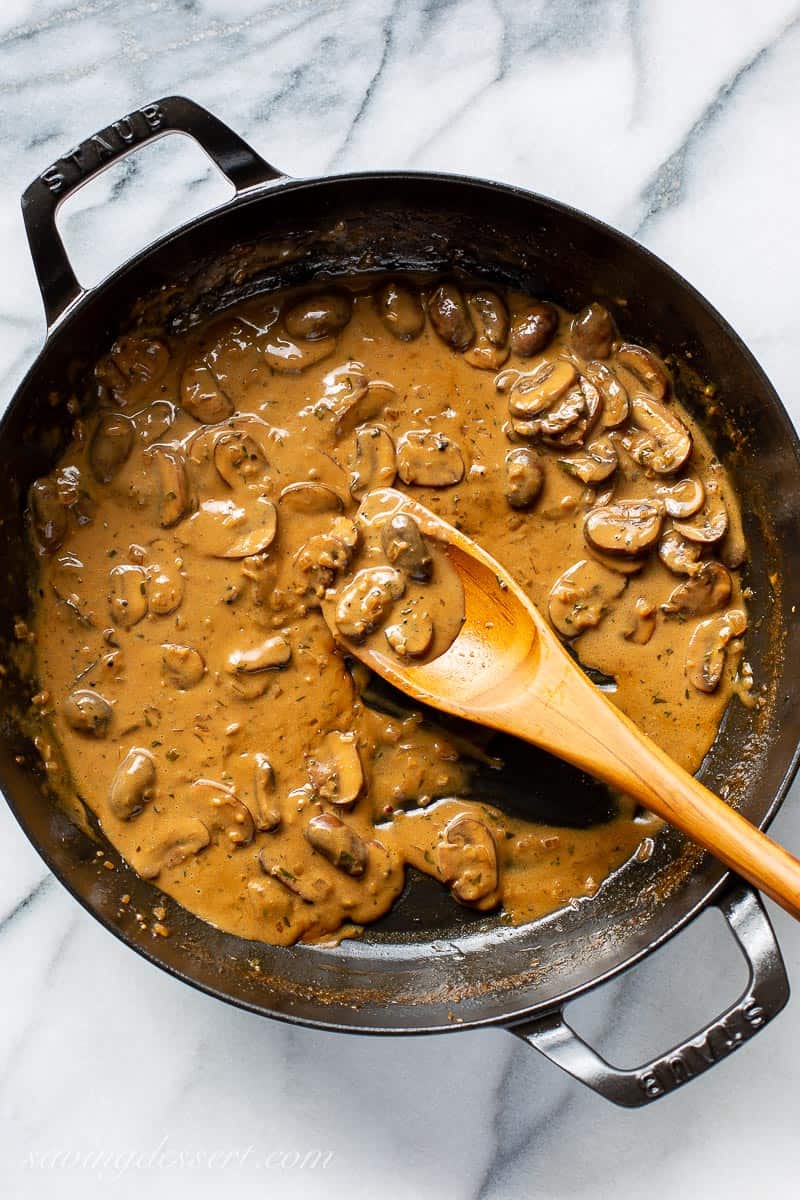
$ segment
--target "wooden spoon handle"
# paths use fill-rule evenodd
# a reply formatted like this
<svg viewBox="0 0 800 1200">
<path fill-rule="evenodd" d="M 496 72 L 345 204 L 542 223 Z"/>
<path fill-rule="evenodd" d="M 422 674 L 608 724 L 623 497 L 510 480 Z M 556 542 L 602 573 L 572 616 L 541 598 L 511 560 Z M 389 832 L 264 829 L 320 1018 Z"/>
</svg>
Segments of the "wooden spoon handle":
<svg viewBox="0 0 800 1200">
<path fill-rule="evenodd" d="M 640 801 L 643 805 L 691 837 L 795 917 L 800 919 L 800 862 L 680 767 L 581 675 L 561 681 L 561 687 L 552 691 L 536 689 L 537 697 L 531 705 L 515 704 L 513 714 L 506 712 L 503 727 L 556 754 Z"/>
</svg>

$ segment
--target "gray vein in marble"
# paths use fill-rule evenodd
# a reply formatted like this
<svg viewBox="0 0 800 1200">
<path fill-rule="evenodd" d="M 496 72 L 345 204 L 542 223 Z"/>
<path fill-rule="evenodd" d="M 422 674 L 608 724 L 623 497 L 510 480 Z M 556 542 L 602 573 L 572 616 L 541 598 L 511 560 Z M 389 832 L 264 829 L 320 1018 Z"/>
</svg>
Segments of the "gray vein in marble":
<svg viewBox="0 0 800 1200">
<path fill-rule="evenodd" d="M 639 193 L 645 208 L 631 236 L 639 239 L 663 213 L 679 204 L 683 196 L 687 160 L 690 153 L 722 115 L 742 84 L 749 79 L 756 70 L 764 65 L 782 41 L 800 27 L 800 9 L 792 18 L 781 27 L 773 37 L 753 54 L 725 80 L 676 148 L 661 164 Z"/>
<path fill-rule="evenodd" d="M 42 896 L 48 893 L 54 882 L 54 877 L 49 873 L 39 879 L 36 885 L 7 912 L 0 917 L 0 937 L 11 927 L 18 917 Z"/>
<path fill-rule="evenodd" d="M 0 46 L 32 38 L 40 34 L 89 17 L 98 16 L 104 12 L 115 9 L 117 5 L 116 0 L 97 0 L 97 2 L 82 4 L 70 9 L 54 13 L 44 19 L 15 27 L 0 36 Z"/>
<path fill-rule="evenodd" d="M 382 48 L 380 59 L 376 68 L 365 87 L 361 102 L 351 122 L 345 137 L 339 148 L 330 159 L 329 169 L 333 169 L 342 160 L 348 149 L 358 128 L 365 116 L 390 60 L 393 44 L 394 23 L 403 0 L 394 0 L 391 9 L 383 23 L 381 32 Z"/>
</svg>

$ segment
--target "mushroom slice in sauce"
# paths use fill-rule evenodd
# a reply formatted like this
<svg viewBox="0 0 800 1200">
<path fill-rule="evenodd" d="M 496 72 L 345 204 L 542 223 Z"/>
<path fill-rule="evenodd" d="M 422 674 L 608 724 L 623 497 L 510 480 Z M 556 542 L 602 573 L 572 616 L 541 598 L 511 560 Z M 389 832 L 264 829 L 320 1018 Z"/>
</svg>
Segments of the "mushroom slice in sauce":
<svg viewBox="0 0 800 1200">
<path fill-rule="evenodd" d="M 280 493 L 279 504 L 281 515 L 287 514 L 299 516 L 307 516 L 341 512 L 344 506 L 342 499 L 336 491 L 324 484 L 313 482 L 298 482 L 287 486 Z"/>
<path fill-rule="evenodd" d="M 275 773 L 269 758 L 263 753 L 259 752 L 254 755 L 254 797 L 253 812 L 256 828 L 264 832 L 273 832 L 279 828 L 282 822 L 281 813 L 276 801 L 275 788 Z"/>
<path fill-rule="evenodd" d="M 541 416 L 531 420 L 512 420 L 514 431 L 524 437 L 534 439 L 544 438 L 549 441 L 562 438 L 568 431 L 577 426 L 587 414 L 585 394 L 580 387 L 575 387 L 570 390 Z M 580 431 L 582 437 L 586 434 L 587 425 L 583 424 Z"/>
<path fill-rule="evenodd" d="M 155 469 L 160 491 L 159 522 L 163 528 L 170 528 L 179 522 L 187 513 L 190 503 L 190 491 L 184 456 L 178 449 L 166 446 L 154 446 L 148 452 Z"/>
<path fill-rule="evenodd" d="M 281 864 L 270 862 L 271 852 L 266 847 L 259 851 L 258 859 L 261 870 L 268 876 L 276 880 L 288 891 L 306 904 L 313 904 L 326 899 L 332 893 L 332 885 L 326 880 L 318 876 L 311 879 L 297 875 Z"/>
<path fill-rule="evenodd" d="M 702 564 L 695 574 L 675 587 L 666 602 L 661 605 L 661 610 L 668 615 L 697 615 L 715 612 L 728 604 L 732 591 L 732 581 L 729 571 L 719 562 L 712 560 Z"/>
<path fill-rule="evenodd" d="M 283 315 L 283 323 L 288 333 L 293 337 L 309 341 L 314 341 L 333 336 L 341 332 L 351 319 L 352 311 L 352 296 L 347 292 L 336 288 L 297 300 Z"/>
<path fill-rule="evenodd" d="M 147 580 L 147 573 L 141 566 L 125 564 L 114 567 L 109 573 L 110 590 L 109 599 L 111 616 L 114 623 L 124 628 L 130 628 L 141 620 L 148 613 Z"/>
<path fill-rule="evenodd" d="M 660 538 L 658 549 L 659 558 L 666 567 L 675 574 L 692 576 L 698 572 L 703 565 L 701 561 L 702 547 L 698 544 L 687 540 L 683 537 L 673 528 L 668 528 Z"/>
<path fill-rule="evenodd" d="M 212 455 L 214 465 L 221 479 L 232 489 L 254 486 L 261 486 L 268 466 L 261 444 L 246 430 L 242 429 L 221 430 L 214 438 Z"/>
<path fill-rule="evenodd" d="M 104 484 L 110 483 L 118 473 L 129 457 L 134 443 L 134 427 L 129 419 L 119 414 L 103 414 L 98 422 L 91 439 L 88 451 L 88 459 L 92 473 L 97 481 Z"/>
<path fill-rule="evenodd" d="M 170 357 L 167 347 L 158 339 L 135 335 L 127 335 L 117 340 L 106 357 L 98 363 L 95 373 L 97 380 L 108 387 L 119 403 L 126 405 L 151 386 L 159 381 L 165 373 Z"/>
<path fill-rule="evenodd" d="M 333 585 L 336 575 L 348 568 L 358 538 L 358 529 L 348 517 L 336 517 L 329 530 L 311 536 L 296 552 L 293 562 L 300 577 L 302 591 L 321 601 L 326 590 Z"/>
<path fill-rule="evenodd" d="M 591 510 L 584 521 L 584 531 L 587 541 L 596 549 L 606 554 L 632 556 L 644 554 L 655 545 L 658 539 L 663 519 L 663 509 L 658 505 L 646 500 L 622 500 Z"/>
<path fill-rule="evenodd" d="M 496 844 L 490 829 L 481 821 L 465 815 L 455 817 L 446 825 L 435 848 L 436 865 L 441 879 L 450 886 L 451 894 L 463 904 L 487 910 L 499 902 L 498 886 L 499 874 Z"/>
<path fill-rule="evenodd" d="M 615 428 L 623 424 L 629 417 L 629 399 L 627 390 L 610 367 L 605 362 L 591 361 L 584 364 L 583 373 L 598 390 L 602 401 L 601 426 L 608 429 Z"/>
<path fill-rule="evenodd" d="M 180 690 L 188 690 L 197 685 L 204 676 L 206 668 L 204 659 L 200 652 L 191 646 L 174 643 L 164 643 L 161 647 L 161 658 L 163 674 L 167 682 Z"/>
<path fill-rule="evenodd" d="M 608 479 L 618 467 L 618 457 L 615 447 L 607 438 L 600 438 L 588 446 L 584 452 L 576 453 L 558 460 L 559 465 L 569 474 L 579 479 L 587 485 L 597 485 Z"/>
<path fill-rule="evenodd" d="M 401 658 L 418 658 L 424 656 L 432 646 L 434 632 L 434 624 L 427 610 L 413 602 L 400 611 L 398 619 L 385 629 L 385 637 L 392 650 Z"/>
<path fill-rule="evenodd" d="M 369 567 L 358 571 L 352 580 L 345 586 L 336 599 L 335 618 L 336 626 L 342 636 L 356 642 L 360 642 L 381 625 L 387 616 L 394 601 L 402 596 L 405 590 L 405 581 L 401 572 L 392 567 Z"/>
<path fill-rule="evenodd" d="M 67 723 L 73 730 L 101 739 L 107 735 L 113 712 L 112 706 L 102 695 L 88 688 L 78 688 L 68 694 L 61 707 L 63 716 Z"/>
<path fill-rule="evenodd" d="M 510 332 L 510 345 L 514 353 L 525 359 L 540 353 L 549 347 L 559 327 L 559 317 L 557 309 L 550 303 L 533 301 L 514 314 Z"/>
<path fill-rule="evenodd" d="M 177 562 L 172 568 L 154 564 L 147 569 L 147 593 L 149 610 L 159 616 L 168 615 L 176 610 L 181 604 L 184 593 L 184 580 Z"/>
<path fill-rule="evenodd" d="M 508 357 L 509 313 L 504 301 L 498 294 L 490 289 L 482 289 L 468 295 L 467 302 L 474 326 L 479 333 L 474 343 L 465 353 L 465 360 L 471 365 L 480 369 L 498 370 Z"/>
<path fill-rule="evenodd" d="M 569 391 L 578 380 L 578 375 L 573 365 L 565 360 L 560 359 L 541 364 L 531 372 L 506 371 L 500 374 L 495 381 L 498 390 L 509 395 L 509 413 L 512 418 L 528 420 L 548 410 Z"/>
<path fill-rule="evenodd" d="M 294 339 L 278 329 L 271 332 L 261 347 L 261 353 L 266 364 L 274 371 L 280 374 L 291 374 L 298 373 L 327 358 L 337 347 L 336 337 L 321 338 L 317 340 Z"/>
<path fill-rule="evenodd" d="M 692 446 L 691 434 L 678 416 L 658 401 L 643 394 L 636 394 L 630 398 L 630 414 L 634 423 L 633 427 L 620 432 L 618 436 L 623 447 L 640 466 L 657 474 L 672 474 L 681 469 L 691 454 Z"/>
<path fill-rule="evenodd" d="M 624 343 L 616 350 L 615 361 L 634 376 L 647 390 L 650 394 L 660 401 L 666 398 L 670 389 L 670 378 L 662 362 L 650 351 L 641 346 L 630 343 Z"/>
<path fill-rule="evenodd" d="M 351 876 L 363 876 L 368 860 L 367 846 L 356 832 L 333 813 L 323 813 L 310 819 L 304 835 L 312 848 L 325 857 L 333 866 Z"/>
<path fill-rule="evenodd" d="M 588 628 L 597 627 L 610 610 L 610 606 L 622 593 L 627 585 L 625 576 L 591 560 L 580 560 L 565 571 L 555 582 L 550 592 L 548 610 L 551 623 L 565 638 L 574 638 Z"/>
<path fill-rule="evenodd" d="M 396 472 L 396 456 L 394 442 L 388 431 L 380 425 L 364 424 L 355 431 L 355 456 L 350 485 L 351 494 L 359 501 L 367 491 L 382 487 L 389 487 L 394 483 Z"/>
<path fill-rule="evenodd" d="M 401 437 L 397 446 L 397 472 L 403 483 L 426 487 L 446 487 L 453 486 L 462 480 L 465 470 L 463 455 L 458 445 L 442 433 L 426 430 L 410 430 Z"/>
<path fill-rule="evenodd" d="M 392 515 L 384 524 L 381 531 L 381 545 L 388 562 L 393 566 L 401 570 L 411 579 L 422 582 L 427 582 L 431 579 L 433 568 L 433 560 L 426 541 L 413 517 L 403 512 Z"/>
<path fill-rule="evenodd" d="M 380 287 L 375 296 L 375 303 L 382 321 L 388 331 L 401 341 L 411 341 L 421 334 L 425 326 L 425 310 L 418 291 L 401 282 L 392 280 Z"/>
<path fill-rule="evenodd" d="M 230 787 L 209 779 L 198 779 L 192 783 L 190 790 L 190 802 L 199 809 L 198 814 L 211 835 L 219 833 L 226 843 L 236 847 L 249 845 L 255 833 L 255 824 L 250 810 L 236 795 Z"/>
<path fill-rule="evenodd" d="M 712 479 L 707 482 L 705 490 L 705 505 L 691 521 L 675 521 L 674 528 L 679 534 L 690 541 L 705 545 L 717 542 L 726 534 L 729 522 L 727 508 L 718 482 Z"/>
<path fill-rule="evenodd" d="M 52 553 L 60 547 L 67 533 L 68 527 L 67 511 L 61 501 L 56 484 L 51 478 L 41 478 L 32 484 L 29 491 L 29 502 L 32 525 L 40 553 Z"/>
<path fill-rule="evenodd" d="M 173 820 L 168 831 L 162 834 L 155 842 L 139 852 L 133 862 L 136 871 L 145 880 L 156 879 L 162 870 L 168 870 L 178 866 L 207 847 L 211 840 L 209 831 L 201 820 L 193 817 L 184 817 Z"/>
<path fill-rule="evenodd" d="M 226 659 L 226 669 L 232 674 L 254 674 L 285 666 L 289 662 L 292 653 L 290 643 L 283 635 L 278 634 L 268 637 L 254 646 L 232 651 Z"/>
<path fill-rule="evenodd" d="M 244 558 L 260 553 L 271 545 L 277 530 L 277 508 L 264 494 L 252 497 L 210 499 L 203 501 L 189 519 L 181 527 L 178 538 L 202 554 L 218 558 Z"/>
<path fill-rule="evenodd" d="M 534 450 L 529 447 L 517 447 L 507 452 L 504 462 L 504 494 L 509 506 L 515 509 L 528 509 L 535 503 L 541 493 L 544 483 L 544 470 L 541 460 Z"/>
<path fill-rule="evenodd" d="M 222 385 L 206 361 L 201 358 L 186 367 L 182 375 L 180 399 L 182 408 L 197 421 L 204 424 L 215 424 L 228 418 L 234 412 L 234 403 L 224 390 Z"/>
<path fill-rule="evenodd" d="M 725 663 L 725 650 L 732 639 L 742 636 L 747 629 L 747 620 L 743 611 L 734 609 L 725 613 L 699 622 L 691 638 L 686 659 L 686 674 L 693 686 L 701 692 L 710 693 L 716 690 L 721 678 Z"/>
<path fill-rule="evenodd" d="M 705 499 L 705 489 L 701 480 L 695 476 L 689 476 L 671 483 L 658 484 L 655 489 L 657 496 L 663 500 L 666 512 L 670 516 L 677 519 L 686 519 L 696 514 L 703 506 Z"/>
<path fill-rule="evenodd" d="M 109 807 L 113 815 L 120 820 L 129 820 L 140 813 L 147 802 L 153 797 L 156 774 L 155 763 L 152 756 L 147 750 L 134 746 L 120 762 L 113 779 L 109 795 Z"/>
<path fill-rule="evenodd" d="M 585 359 L 607 359 L 611 353 L 617 332 L 613 318 L 606 308 L 597 303 L 592 303 L 577 313 L 571 322 L 569 334 L 572 347 L 576 354 Z"/>
<path fill-rule="evenodd" d="M 475 332 L 467 305 L 460 289 L 454 283 L 444 283 L 435 289 L 428 301 L 428 310 L 434 329 L 441 339 L 455 350 L 464 351 L 471 344 Z"/>
<path fill-rule="evenodd" d="M 318 798 L 336 806 L 351 807 L 360 795 L 364 785 L 364 775 L 355 732 L 350 731 L 344 732 L 335 730 L 326 734 L 317 749 L 307 759 L 307 770 L 309 781 Z"/>
</svg>

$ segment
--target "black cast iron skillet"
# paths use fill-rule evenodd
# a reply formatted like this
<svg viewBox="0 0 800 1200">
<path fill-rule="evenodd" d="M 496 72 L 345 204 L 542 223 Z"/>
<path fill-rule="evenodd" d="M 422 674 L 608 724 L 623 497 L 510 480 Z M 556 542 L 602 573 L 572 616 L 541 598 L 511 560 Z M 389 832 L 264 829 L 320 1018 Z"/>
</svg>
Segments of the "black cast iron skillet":
<svg viewBox="0 0 800 1200">
<path fill-rule="evenodd" d="M 92 362 L 130 322 L 133 306 L 155 295 L 176 328 L 250 294 L 306 280 L 384 269 L 455 271 L 510 284 L 575 309 L 597 297 L 611 306 L 625 335 L 672 355 L 682 395 L 709 432 L 731 470 L 743 504 L 750 549 L 751 628 L 746 649 L 767 701 L 759 711 L 734 703 L 702 771 L 702 779 L 762 827 L 773 817 L 795 772 L 798 749 L 798 679 L 789 666 L 800 657 L 800 627 L 790 614 L 800 602 L 800 551 L 797 540 L 800 446 L 779 399 L 745 346 L 706 301 L 672 270 L 625 236 L 565 206 L 514 188 L 469 179 L 425 174 L 369 174 L 303 181 L 288 180 L 209 113 L 186 99 L 171 97 L 142 108 L 94 136 L 43 172 L 23 196 L 24 218 L 49 324 L 44 348 L 14 397 L 0 429 L 0 554 L 4 584 L 0 609 L 0 653 L 7 664 L 14 618 L 30 609 L 28 555 L 23 516 L 27 486 L 53 465 L 71 426 L 65 402 Z M 151 961 L 209 993 L 258 1013 L 331 1030 L 385 1033 L 437 1032 L 502 1024 L 607 1098 L 629 1107 L 645 1104 L 707 1069 L 764 1026 L 788 1000 L 788 982 L 771 926 L 755 892 L 729 880 L 720 865 L 665 829 L 649 862 L 631 864 L 609 881 L 593 899 L 519 929 L 455 907 L 438 884 L 413 877 L 402 900 L 388 917 L 337 949 L 268 947 L 218 932 L 169 902 L 169 940 L 140 931 L 129 910 L 150 911 L 160 893 L 134 876 L 108 846 L 102 854 L 118 864 L 114 873 L 98 867 L 97 842 L 52 798 L 18 718 L 31 688 L 11 667 L 4 679 L 0 720 L 0 785 L 26 834 L 61 881 L 106 927 Z M 689 1041 L 637 1070 L 616 1069 L 601 1058 L 563 1021 L 566 1002 L 654 950 L 710 903 L 719 904 L 750 966 L 750 979 L 743 997 Z M 55 227 L 55 210 L 67 195 L 112 161 L 170 130 L 192 135 L 236 188 L 232 201 L 154 244 L 93 290 L 80 288 Z M 603 819 L 607 802 L 590 780 L 528 749 L 498 783 L 480 784 L 497 801 L 568 825 Z M 707 380 L 717 385 L 714 405 L 702 387 Z M 124 891 L 133 898 L 126 910 L 118 902 Z"/>
</svg>

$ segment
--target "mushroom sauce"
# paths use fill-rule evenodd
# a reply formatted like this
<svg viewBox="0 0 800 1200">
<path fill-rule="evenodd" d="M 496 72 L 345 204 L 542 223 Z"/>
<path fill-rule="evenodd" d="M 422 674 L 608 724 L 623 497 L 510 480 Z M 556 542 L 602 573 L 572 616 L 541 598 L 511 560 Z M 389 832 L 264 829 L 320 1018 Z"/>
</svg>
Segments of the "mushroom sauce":
<svg viewBox="0 0 800 1200">
<path fill-rule="evenodd" d="M 595 303 L 573 316 L 551 304 L 480 285 L 384 277 L 254 299 L 178 336 L 143 328 L 119 340 L 94 370 L 91 402 L 57 468 L 30 490 L 30 521 L 39 567 L 35 637 L 40 708 L 55 737 L 44 753 L 51 775 L 86 801 L 110 840 L 138 874 L 217 927 L 277 945 L 342 936 L 383 915 L 403 891 L 407 865 L 434 877 L 461 903 L 522 923 L 594 892 L 626 859 L 648 857 L 659 823 L 623 796 L 615 797 L 615 817 L 585 830 L 542 826 L 469 798 L 475 758 L 488 762 L 486 732 L 435 723 L 410 708 L 387 714 L 366 703 L 367 673 L 339 650 L 320 611 L 323 601 L 343 637 L 381 637 L 403 661 L 442 652 L 462 620 L 460 585 L 412 520 L 399 514 L 382 526 L 370 517 L 370 491 L 394 483 L 478 541 L 510 570 L 586 668 L 612 680 L 614 702 L 683 767 L 697 770 L 734 690 L 746 700 L 751 680 L 741 658 L 746 613 L 738 570 L 745 557 L 738 507 L 723 467 L 675 395 L 670 372 L 652 351 L 623 341 L 608 311 Z"/>
</svg>

